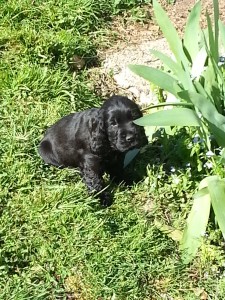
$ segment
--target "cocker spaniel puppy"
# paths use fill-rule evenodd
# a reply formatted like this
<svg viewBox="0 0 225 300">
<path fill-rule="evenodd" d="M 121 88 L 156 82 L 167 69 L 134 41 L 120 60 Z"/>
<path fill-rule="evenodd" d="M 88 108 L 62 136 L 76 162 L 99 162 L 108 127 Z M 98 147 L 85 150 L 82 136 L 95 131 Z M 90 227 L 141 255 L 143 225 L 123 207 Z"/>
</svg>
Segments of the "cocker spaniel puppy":
<svg viewBox="0 0 225 300">
<path fill-rule="evenodd" d="M 111 177 L 121 181 L 123 180 L 123 166 L 125 155 L 128 151 L 134 148 L 139 148 L 147 143 L 147 139 L 143 127 L 137 126 L 132 122 L 143 115 L 136 104 L 126 97 L 115 95 L 106 100 L 100 108 L 93 108 L 80 112 L 69 114 L 58 121 L 48 129 L 39 146 L 39 152 L 45 163 L 60 167 L 75 167 L 79 169 L 90 193 L 94 192 L 99 194 L 102 205 L 107 206 L 111 204 L 111 198 L 109 193 L 103 189 L 104 185 L 102 176 L 106 171 Z"/>
</svg>

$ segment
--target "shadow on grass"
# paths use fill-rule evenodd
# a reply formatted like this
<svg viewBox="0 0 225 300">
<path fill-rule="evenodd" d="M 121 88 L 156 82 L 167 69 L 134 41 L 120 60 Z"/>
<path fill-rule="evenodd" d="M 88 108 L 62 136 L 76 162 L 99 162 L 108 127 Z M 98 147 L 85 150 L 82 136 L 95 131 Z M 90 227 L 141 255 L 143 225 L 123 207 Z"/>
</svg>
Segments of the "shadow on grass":
<svg viewBox="0 0 225 300">
<path fill-rule="evenodd" d="M 138 154 L 128 167 L 126 171 L 129 175 L 133 180 L 133 182 L 137 182 L 143 179 L 147 175 L 146 171 L 147 167 L 162 166 L 166 174 L 170 174 L 175 170 L 183 170 L 189 167 L 192 171 L 196 177 L 200 176 L 205 173 L 204 164 L 207 160 L 204 156 L 205 149 L 204 145 L 200 139 L 195 143 L 192 138 L 190 133 L 188 133 L 186 129 L 182 128 L 173 135 L 167 135 L 163 129 L 159 129 L 153 136 L 153 142 L 148 144 L 148 146 L 143 149 L 142 153 Z M 201 170 L 198 169 L 199 165 L 202 166 Z"/>
</svg>

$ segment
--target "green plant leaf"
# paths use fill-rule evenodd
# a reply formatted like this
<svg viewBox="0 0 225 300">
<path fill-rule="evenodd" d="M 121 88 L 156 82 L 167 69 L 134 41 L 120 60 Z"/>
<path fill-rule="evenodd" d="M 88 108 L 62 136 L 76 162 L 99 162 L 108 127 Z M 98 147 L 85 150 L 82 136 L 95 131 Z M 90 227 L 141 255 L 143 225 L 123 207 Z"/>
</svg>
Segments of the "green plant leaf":
<svg viewBox="0 0 225 300">
<path fill-rule="evenodd" d="M 150 53 L 151 53 L 156 57 L 161 60 L 161 62 L 169 68 L 174 74 L 176 74 L 180 72 L 184 72 L 184 71 L 176 61 L 175 61 L 170 57 L 159 51 L 152 49 L 150 49 Z"/>
<path fill-rule="evenodd" d="M 208 66 L 204 74 L 203 74 L 205 82 L 205 87 L 204 85 L 205 90 L 211 99 L 220 114 L 223 114 L 224 110 L 224 105 L 225 93 L 224 89 L 225 85 L 224 75 L 221 69 L 218 64 L 219 57 L 216 61 L 212 54 L 205 40 L 205 45 L 206 49 L 209 59 Z"/>
<path fill-rule="evenodd" d="M 204 90 L 205 90 L 207 95 L 211 96 L 213 86 L 214 82 L 215 84 L 216 78 L 213 66 L 210 59 L 209 60 L 208 65 L 206 69 L 203 74 L 204 80 Z M 214 101 L 213 97 L 208 98 L 210 99 L 213 104 L 215 104 Z"/>
<path fill-rule="evenodd" d="M 202 47 L 198 53 L 196 53 L 194 59 L 193 57 L 193 61 L 191 70 L 191 74 L 192 78 L 197 78 L 201 76 L 203 72 L 205 67 L 205 63 L 207 58 L 207 53 L 205 49 L 205 47 Z"/>
<path fill-rule="evenodd" d="M 168 74 L 164 72 L 154 68 L 142 65 L 128 65 L 129 69 L 141 77 L 153 83 L 158 86 L 164 90 L 169 92 L 174 95 L 177 96 L 177 89 L 175 89 L 175 86 L 177 86 L 177 80 Z"/>
<path fill-rule="evenodd" d="M 166 13 L 159 3 L 155 0 L 153 2 L 153 6 L 156 19 L 163 33 L 163 34 L 167 41 L 171 50 L 173 53 L 178 63 L 182 66 L 183 66 L 186 71 L 188 71 L 188 67 L 189 63 L 187 58 L 183 50 L 182 43 L 176 30 Z"/>
<path fill-rule="evenodd" d="M 221 114 L 219 114 L 215 107 L 210 100 L 206 97 L 197 93 L 185 91 L 183 91 L 178 93 L 179 96 L 184 99 L 190 99 L 194 105 L 201 113 L 204 118 L 215 126 L 221 129 L 224 133 L 225 135 L 225 117 Z"/>
<path fill-rule="evenodd" d="M 217 175 L 213 175 L 211 176 L 205 177 L 199 184 L 199 189 L 198 193 L 197 191 L 198 195 L 203 195 L 207 192 L 209 192 L 205 190 L 206 187 L 207 189 L 210 182 L 214 182 L 219 179 L 219 176 Z"/>
<path fill-rule="evenodd" d="M 225 24 L 222 23 L 220 19 L 218 24 L 219 28 L 219 34 L 220 32 L 219 37 L 221 42 L 224 48 L 225 48 Z"/>
<path fill-rule="evenodd" d="M 208 184 L 208 188 L 210 195 L 212 203 L 212 205 L 215 215 L 217 221 L 224 238 L 225 238 L 225 183 L 224 179 L 215 179 L 214 181 L 210 181 Z"/>
<path fill-rule="evenodd" d="M 140 151 L 141 150 L 136 148 L 127 152 L 124 160 L 124 166 L 122 167 L 126 168 L 136 156 Z"/>
<path fill-rule="evenodd" d="M 187 108 L 173 108 L 175 109 L 162 110 L 145 116 L 138 119 L 134 121 L 135 124 L 143 126 L 200 126 L 200 122 L 198 117 L 196 113 L 192 110 Z"/>
<path fill-rule="evenodd" d="M 197 92 L 205 97 L 208 97 L 208 95 L 205 90 L 204 86 L 202 86 L 202 84 L 200 82 L 196 80 L 195 82 L 194 80 L 194 84 L 196 88 L 196 90 Z M 189 99 L 190 101 L 190 98 L 187 94 L 187 96 Z M 184 96 L 185 92 L 184 92 L 183 96 L 186 97 Z"/>
<path fill-rule="evenodd" d="M 206 49 L 209 59 L 208 66 L 206 70 L 203 75 L 205 83 L 204 87 L 206 92 L 210 97 L 212 101 L 211 101 L 216 107 L 219 113 L 223 113 L 224 107 L 224 97 L 225 91 L 224 93 L 225 82 L 223 73 L 218 65 L 218 60 L 215 61 L 215 60 L 209 48 L 208 47 L 206 40 L 205 41 L 205 45 Z"/>
<path fill-rule="evenodd" d="M 214 60 L 218 62 L 219 55 L 218 52 L 218 32 L 214 34 L 212 26 L 212 23 L 210 18 L 208 12 L 206 14 L 207 20 L 207 24 L 209 41 L 209 45 L 210 53 L 214 59 Z M 217 21 L 218 23 L 218 20 Z"/>
<path fill-rule="evenodd" d="M 221 100 L 222 100 L 223 91 L 224 87 L 223 88 L 224 81 L 222 73 L 221 75 L 221 71 L 218 67 L 217 63 L 215 63 L 213 58 L 210 54 L 209 58 L 208 65 L 203 75 L 204 79 L 204 89 L 207 95 L 207 97 L 213 104 L 216 108 L 219 113 L 223 115 L 223 104 Z"/>
<path fill-rule="evenodd" d="M 180 82 L 181 82 L 185 89 L 193 90 L 193 85 L 191 81 L 190 74 L 184 71 L 184 69 L 176 62 L 173 59 L 166 55 L 156 50 L 153 50 L 153 49 L 149 51 L 155 56 L 161 60 L 161 62 L 169 68 Z"/>
<path fill-rule="evenodd" d="M 151 105 L 141 110 L 143 111 L 151 109 L 160 108 L 158 107 L 174 106 L 174 107 L 177 106 L 182 106 L 192 108 L 194 108 L 194 105 L 191 103 L 184 102 L 178 101 L 180 102 L 164 102 L 153 105 Z"/>
<path fill-rule="evenodd" d="M 190 55 L 193 63 L 195 58 L 199 51 L 199 42 L 200 28 L 199 24 L 200 18 L 201 8 L 201 4 L 199 0 L 194 6 L 189 14 L 185 29 L 184 37 L 184 41 L 183 43 L 185 47 Z"/>
<path fill-rule="evenodd" d="M 215 59 L 218 63 L 219 53 L 219 23 L 218 25 L 219 17 L 219 7 L 218 0 L 213 0 L 214 16 L 214 39 L 215 43 L 214 48 L 215 46 L 215 51 L 216 55 Z"/>
<path fill-rule="evenodd" d="M 187 220 L 187 224 L 184 231 L 180 245 L 180 249 L 182 252 L 181 256 L 183 263 L 187 264 L 193 259 L 196 254 L 198 249 L 201 244 L 201 239 L 205 233 L 210 211 L 211 202 L 209 193 L 206 187 L 201 190 L 194 195 L 194 200 L 193 205 L 190 212 Z"/>
<path fill-rule="evenodd" d="M 209 132 L 213 135 L 219 146 L 224 147 L 225 147 L 225 134 L 224 130 L 223 130 L 220 128 L 209 122 L 208 121 Z"/>
<path fill-rule="evenodd" d="M 179 230 L 171 226 L 169 226 L 156 219 L 154 222 L 154 223 L 158 230 L 159 230 L 163 233 L 167 235 L 172 239 L 175 241 L 180 241 L 182 237 L 182 232 Z"/>
</svg>

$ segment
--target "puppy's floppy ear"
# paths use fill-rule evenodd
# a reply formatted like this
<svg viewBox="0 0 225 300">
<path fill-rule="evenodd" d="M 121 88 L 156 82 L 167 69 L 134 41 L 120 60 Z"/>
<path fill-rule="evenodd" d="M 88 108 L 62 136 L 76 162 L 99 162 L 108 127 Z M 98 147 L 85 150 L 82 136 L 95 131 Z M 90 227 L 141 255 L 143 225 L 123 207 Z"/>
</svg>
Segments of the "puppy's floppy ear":
<svg viewBox="0 0 225 300">
<path fill-rule="evenodd" d="M 106 134 L 105 129 L 104 119 L 103 110 L 99 109 L 98 114 L 92 117 L 90 121 L 91 123 L 91 148 L 94 154 L 95 153 L 104 153 L 104 149 L 106 148 L 107 138 Z"/>
</svg>

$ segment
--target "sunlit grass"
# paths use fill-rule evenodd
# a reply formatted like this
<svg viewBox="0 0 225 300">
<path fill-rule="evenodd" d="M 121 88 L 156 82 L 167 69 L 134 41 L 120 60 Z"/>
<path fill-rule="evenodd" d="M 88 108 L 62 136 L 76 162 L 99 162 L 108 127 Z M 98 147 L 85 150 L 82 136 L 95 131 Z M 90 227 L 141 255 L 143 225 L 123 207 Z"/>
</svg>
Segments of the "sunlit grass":
<svg viewBox="0 0 225 300">
<path fill-rule="evenodd" d="M 70 299 L 141 299 L 199 299 L 203 290 L 213 299 L 223 299 L 225 290 L 224 283 L 224 257 L 218 232 L 214 230 L 208 235 L 208 241 L 199 253 L 192 265 L 186 267 L 181 264 L 177 245 L 158 224 L 167 225 L 182 230 L 191 205 L 191 193 L 195 190 L 198 173 L 194 168 L 197 157 L 192 158 L 190 170 L 185 167 L 189 157 L 186 145 L 189 138 L 185 133 L 176 135 L 173 140 L 161 139 L 162 147 L 157 143 L 141 154 L 133 167 L 143 180 L 129 188 L 122 185 L 112 187 L 115 197 L 114 203 L 110 208 L 104 209 L 99 205 L 98 200 L 88 196 L 86 188 L 76 170 L 61 170 L 44 165 L 37 152 L 37 146 L 46 128 L 62 116 L 68 113 L 100 105 L 102 100 L 97 97 L 89 90 L 85 71 L 79 72 L 74 76 L 68 69 L 67 58 L 74 53 L 84 56 L 94 54 L 98 46 L 98 40 L 90 38 L 91 34 L 100 28 L 100 33 L 106 29 L 106 23 L 113 11 L 111 2 L 93 2 L 81 1 L 33 1 L 32 6 L 30 1 L 4 1 L 1 7 L 0 56 L 0 135 L 1 139 L 0 156 L 0 209 L 1 217 L 0 238 L 1 242 L 0 257 L 0 299 Z M 174 173 L 169 169 L 174 166 Z"/>
</svg>

